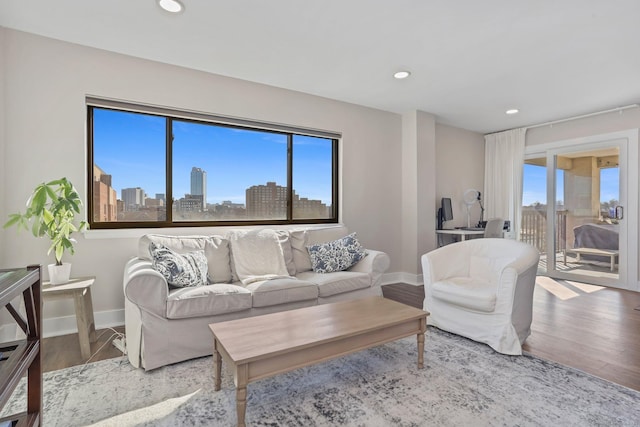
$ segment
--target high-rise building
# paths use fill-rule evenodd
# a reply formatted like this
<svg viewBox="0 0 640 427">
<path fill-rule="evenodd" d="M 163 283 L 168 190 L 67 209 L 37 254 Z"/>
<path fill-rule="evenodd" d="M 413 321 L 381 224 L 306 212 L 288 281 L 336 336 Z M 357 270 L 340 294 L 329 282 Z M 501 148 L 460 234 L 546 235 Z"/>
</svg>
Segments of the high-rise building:
<svg viewBox="0 0 640 427">
<path fill-rule="evenodd" d="M 247 217 L 253 219 L 284 219 L 287 215 L 287 187 L 280 186 L 273 182 L 267 182 L 266 185 L 258 185 L 250 187 L 246 191 L 246 205 Z M 293 198 L 292 205 L 294 218 L 303 219 L 327 218 L 329 214 L 329 209 L 326 204 L 319 200 L 311 200 L 307 198 L 300 198 L 293 190 Z"/>
<path fill-rule="evenodd" d="M 96 165 L 94 165 L 93 194 L 93 220 L 96 222 L 106 222 L 117 221 L 117 191 L 111 186 L 112 176 L 106 173 Z"/>
<path fill-rule="evenodd" d="M 206 209 L 207 192 L 206 191 L 206 171 L 200 168 L 196 167 L 192 167 L 191 174 L 191 178 L 190 182 L 191 186 L 190 196 L 201 196 L 201 205 L 203 210 Z"/>
<path fill-rule="evenodd" d="M 144 206 L 144 201 L 146 197 L 145 193 L 143 189 L 139 187 L 133 188 L 126 188 L 121 190 L 121 198 L 124 204 L 124 211 L 136 211 Z"/>
<path fill-rule="evenodd" d="M 246 190 L 246 206 L 248 219 L 285 219 L 287 214 L 287 188 L 276 184 L 275 182 L 267 182 L 266 185 L 256 185 L 252 186 Z"/>
</svg>

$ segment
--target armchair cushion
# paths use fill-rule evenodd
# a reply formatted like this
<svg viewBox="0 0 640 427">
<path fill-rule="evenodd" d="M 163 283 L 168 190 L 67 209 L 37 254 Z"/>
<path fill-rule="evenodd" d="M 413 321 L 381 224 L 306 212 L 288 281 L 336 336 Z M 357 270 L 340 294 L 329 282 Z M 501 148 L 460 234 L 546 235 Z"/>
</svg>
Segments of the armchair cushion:
<svg viewBox="0 0 640 427">
<path fill-rule="evenodd" d="M 452 304 L 473 310 L 490 313 L 494 311 L 496 303 L 496 285 L 488 281 L 483 280 L 470 277 L 457 277 L 446 280 L 433 283 L 432 288 L 432 294 L 433 298 Z"/>
<path fill-rule="evenodd" d="M 506 265 L 513 261 L 513 258 L 489 256 L 483 256 L 471 255 L 469 259 L 469 276 L 483 281 L 495 283 L 499 280 L 500 274 Z"/>
</svg>

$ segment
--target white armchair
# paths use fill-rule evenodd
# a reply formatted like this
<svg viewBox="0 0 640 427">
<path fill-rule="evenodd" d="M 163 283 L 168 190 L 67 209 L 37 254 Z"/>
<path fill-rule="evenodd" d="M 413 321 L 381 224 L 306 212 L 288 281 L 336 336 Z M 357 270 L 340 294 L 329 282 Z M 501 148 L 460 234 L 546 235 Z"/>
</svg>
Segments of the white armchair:
<svg viewBox="0 0 640 427">
<path fill-rule="evenodd" d="M 464 241 L 445 246 L 423 255 L 421 259 L 424 279 L 425 294 L 424 309 L 430 312 L 426 323 L 447 331 L 487 344 L 501 354 L 522 355 L 521 345 L 529 335 L 532 318 L 532 303 L 539 253 L 533 246 L 512 239 L 486 238 Z"/>
</svg>

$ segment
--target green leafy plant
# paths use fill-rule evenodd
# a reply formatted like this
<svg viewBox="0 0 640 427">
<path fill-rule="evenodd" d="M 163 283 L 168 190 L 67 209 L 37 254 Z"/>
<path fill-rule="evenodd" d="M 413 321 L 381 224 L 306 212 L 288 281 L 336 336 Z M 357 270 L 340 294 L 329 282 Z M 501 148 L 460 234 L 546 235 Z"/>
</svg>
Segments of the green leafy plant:
<svg viewBox="0 0 640 427">
<path fill-rule="evenodd" d="M 47 236 L 52 242 L 47 254 L 55 253 L 56 265 L 62 265 L 62 257 L 67 250 L 74 255 L 74 244 L 76 240 L 71 237 L 72 232 L 82 231 L 88 228 L 88 224 L 82 220 L 77 226 L 74 222 L 75 215 L 80 213 L 82 202 L 78 193 L 71 182 L 66 177 L 37 185 L 26 204 L 27 208 L 25 213 L 18 213 L 9 215 L 9 220 L 4 224 L 4 228 L 15 225 L 20 229 L 28 230 L 31 222 L 31 231 L 34 236 L 39 237 Z"/>
</svg>

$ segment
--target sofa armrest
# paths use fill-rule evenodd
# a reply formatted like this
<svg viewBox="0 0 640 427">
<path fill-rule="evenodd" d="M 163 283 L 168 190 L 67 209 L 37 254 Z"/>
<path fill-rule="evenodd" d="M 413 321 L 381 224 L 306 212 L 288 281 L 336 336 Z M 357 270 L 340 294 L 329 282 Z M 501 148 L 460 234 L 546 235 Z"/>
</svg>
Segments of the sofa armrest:
<svg viewBox="0 0 640 427">
<path fill-rule="evenodd" d="M 164 276 L 152 268 L 150 261 L 139 259 L 133 259 L 127 263 L 125 270 L 123 286 L 125 297 L 132 303 L 144 310 L 155 314 L 162 317 L 166 317 L 166 304 L 169 290 L 168 285 Z"/>
<path fill-rule="evenodd" d="M 388 255 L 381 251 L 366 249 L 367 256 L 348 269 L 348 271 L 357 272 L 362 272 L 370 274 L 372 279 L 371 286 L 379 286 L 381 283 L 382 275 L 386 272 L 390 265 L 390 259 Z"/>
</svg>

